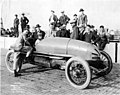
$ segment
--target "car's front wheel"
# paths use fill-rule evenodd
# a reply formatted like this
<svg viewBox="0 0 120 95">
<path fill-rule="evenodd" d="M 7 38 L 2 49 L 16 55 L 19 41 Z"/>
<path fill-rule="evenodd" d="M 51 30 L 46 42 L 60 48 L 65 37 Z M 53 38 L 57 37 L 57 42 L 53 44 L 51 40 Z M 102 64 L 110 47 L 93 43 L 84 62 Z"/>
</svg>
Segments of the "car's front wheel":
<svg viewBox="0 0 120 95">
<path fill-rule="evenodd" d="M 72 86 L 79 89 L 83 89 L 87 87 L 89 84 L 91 80 L 91 73 L 89 65 L 86 61 L 80 58 L 74 57 L 75 58 L 71 58 L 67 61 L 66 66 L 65 72 L 66 76 L 67 79 Z"/>
<path fill-rule="evenodd" d="M 6 65 L 8 70 L 12 73 L 14 73 L 13 67 L 14 61 L 14 51 L 13 50 L 9 50 L 6 55 L 5 60 Z M 19 72 L 21 69 L 23 60 L 20 58 L 18 59 L 19 63 L 17 68 L 17 72 Z"/>
</svg>

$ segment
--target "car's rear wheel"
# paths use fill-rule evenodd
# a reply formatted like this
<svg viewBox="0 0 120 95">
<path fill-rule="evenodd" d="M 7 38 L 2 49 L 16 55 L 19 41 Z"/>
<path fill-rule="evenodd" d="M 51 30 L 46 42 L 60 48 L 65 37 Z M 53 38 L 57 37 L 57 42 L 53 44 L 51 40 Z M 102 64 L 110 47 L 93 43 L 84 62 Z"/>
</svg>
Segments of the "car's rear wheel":
<svg viewBox="0 0 120 95">
<path fill-rule="evenodd" d="M 6 65 L 8 70 L 12 73 L 14 73 L 13 67 L 14 61 L 14 51 L 13 50 L 9 50 L 6 55 L 5 60 Z M 23 60 L 20 58 L 18 59 L 19 63 L 17 68 L 17 72 L 19 72 L 21 69 Z"/>
<path fill-rule="evenodd" d="M 96 74 L 98 76 L 103 76 L 109 74 L 112 69 L 113 65 L 111 57 L 104 51 L 100 51 L 101 55 L 100 57 L 103 62 L 103 64 L 104 64 L 106 69 L 102 71 L 101 72 Z"/>
<path fill-rule="evenodd" d="M 71 58 L 67 61 L 66 66 L 65 72 L 66 76 L 67 79 L 72 86 L 79 89 L 83 89 L 87 87 L 89 84 L 91 80 L 91 73 L 90 68 L 87 62 L 84 60 L 80 58 L 74 57 L 75 58 Z"/>
</svg>

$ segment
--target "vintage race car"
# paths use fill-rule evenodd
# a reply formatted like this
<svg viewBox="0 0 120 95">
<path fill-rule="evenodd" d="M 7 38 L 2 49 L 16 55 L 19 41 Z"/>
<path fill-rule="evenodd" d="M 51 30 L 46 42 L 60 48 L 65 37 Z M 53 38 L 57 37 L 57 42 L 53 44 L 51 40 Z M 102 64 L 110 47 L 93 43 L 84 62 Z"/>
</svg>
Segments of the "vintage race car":
<svg viewBox="0 0 120 95">
<path fill-rule="evenodd" d="M 112 69 L 112 62 L 111 58 L 107 53 L 103 51 L 99 51 L 97 47 L 96 46 L 86 42 L 78 40 L 76 40 L 68 38 L 50 37 L 44 39 L 35 46 L 36 50 L 30 55 L 34 56 L 34 60 L 41 57 L 46 59 L 49 60 L 57 59 L 59 60 L 63 60 L 66 62 L 65 65 L 65 74 L 67 79 L 73 87 L 80 89 L 84 89 L 85 88 L 89 85 L 92 78 L 92 74 L 98 75 L 99 76 L 103 76 L 109 74 Z M 12 49 L 10 49 L 6 55 L 5 62 L 6 60 L 6 65 L 9 71 L 13 73 L 13 62 L 14 62 L 13 58 L 14 50 Z M 18 68 L 18 72 L 20 70 L 23 62 L 23 59 L 19 59 L 19 62 L 20 64 Z M 27 53 L 22 52 L 20 52 L 23 58 L 23 56 Z"/>
</svg>

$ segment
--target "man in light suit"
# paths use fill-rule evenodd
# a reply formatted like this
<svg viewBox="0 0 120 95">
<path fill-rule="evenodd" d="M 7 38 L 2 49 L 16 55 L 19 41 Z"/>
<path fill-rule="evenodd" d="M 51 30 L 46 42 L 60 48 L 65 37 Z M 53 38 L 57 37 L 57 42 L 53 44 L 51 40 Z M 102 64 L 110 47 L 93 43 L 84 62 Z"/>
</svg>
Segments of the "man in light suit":
<svg viewBox="0 0 120 95">
<path fill-rule="evenodd" d="M 78 18 L 77 25 L 79 29 L 80 40 L 83 40 L 83 34 L 85 30 L 85 28 L 87 25 L 88 20 L 87 19 L 87 15 L 84 14 L 84 10 L 82 8 L 79 10 L 80 14 Z"/>
<path fill-rule="evenodd" d="M 24 13 L 22 13 L 21 22 L 21 26 L 22 32 L 23 32 L 26 26 L 29 22 L 28 18 L 26 17 Z"/>
<path fill-rule="evenodd" d="M 79 12 L 80 12 L 80 14 L 78 18 L 77 25 L 79 27 L 84 26 L 84 28 L 87 24 L 88 20 L 87 19 L 87 15 L 84 14 L 84 10 L 81 8 Z"/>
<path fill-rule="evenodd" d="M 53 13 L 55 13 L 52 9 L 51 12 L 52 14 L 49 19 L 50 32 L 50 36 L 56 36 L 56 28 L 58 19 L 56 15 Z"/>
</svg>

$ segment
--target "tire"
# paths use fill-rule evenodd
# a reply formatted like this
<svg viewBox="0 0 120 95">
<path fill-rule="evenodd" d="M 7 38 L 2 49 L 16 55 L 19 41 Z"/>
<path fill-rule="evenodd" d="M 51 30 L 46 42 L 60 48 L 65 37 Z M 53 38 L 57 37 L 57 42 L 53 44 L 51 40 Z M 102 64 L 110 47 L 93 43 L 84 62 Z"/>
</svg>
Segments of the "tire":
<svg viewBox="0 0 120 95">
<path fill-rule="evenodd" d="M 13 67 L 14 61 L 14 51 L 13 50 L 9 50 L 6 55 L 5 60 L 6 66 L 8 70 L 12 73 L 14 73 Z M 20 59 L 22 58 L 17 59 L 19 60 L 19 63 L 17 68 L 17 72 L 19 72 L 21 70 L 22 64 L 21 62 L 24 61 Z"/>
<path fill-rule="evenodd" d="M 100 57 L 101 59 L 104 63 L 103 64 L 108 67 L 107 69 L 101 72 L 96 74 L 98 76 L 104 76 L 110 73 L 113 67 L 113 65 L 111 57 L 104 51 L 100 51 L 101 55 Z"/>
<path fill-rule="evenodd" d="M 83 89 L 87 87 L 88 87 L 89 83 L 90 85 L 91 79 L 91 73 L 89 65 L 86 61 L 80 58 L 74 57 L 75 58 L 71 58 L 67 61 L 66 66 L 65 72 L 66 76 L 67 79 L 72 86 L 78 89 Z M 75 79 L 74 79 L 75 77 L 78 81 L 81 80 L 81 81 L 77 83 Z M 76 66 L 75 66 L 72 64 L 74 63 Z M 73 67 L 71 67 L 72 65 L 73 65 Z M 85 75 L 85 79 L 84 77 Z"/>
</svg>

